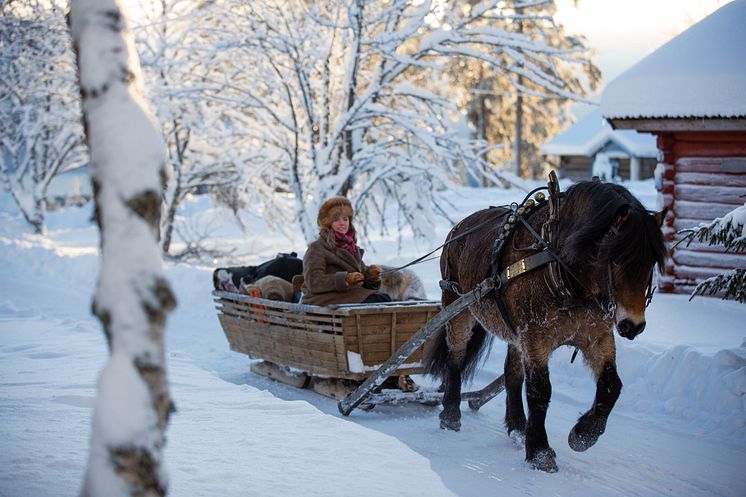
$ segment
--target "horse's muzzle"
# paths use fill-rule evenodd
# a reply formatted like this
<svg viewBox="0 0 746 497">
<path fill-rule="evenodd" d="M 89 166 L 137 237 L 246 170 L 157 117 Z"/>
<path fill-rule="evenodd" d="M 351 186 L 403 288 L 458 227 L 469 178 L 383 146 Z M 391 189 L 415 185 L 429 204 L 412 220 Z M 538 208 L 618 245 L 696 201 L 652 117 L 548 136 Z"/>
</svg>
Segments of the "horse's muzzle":
<svg viewBox="0 0 746 497">
<path fill-rule="evenodd" d="M 646 326 L 646 322 L 642 321 L 639 325 L 634 323 L 629 319 L 624 319 L 617 324 L 617 328 L 619 335 L 630 340 L 632 340 L 641 333 L 642 333 Z"/>
</svg>

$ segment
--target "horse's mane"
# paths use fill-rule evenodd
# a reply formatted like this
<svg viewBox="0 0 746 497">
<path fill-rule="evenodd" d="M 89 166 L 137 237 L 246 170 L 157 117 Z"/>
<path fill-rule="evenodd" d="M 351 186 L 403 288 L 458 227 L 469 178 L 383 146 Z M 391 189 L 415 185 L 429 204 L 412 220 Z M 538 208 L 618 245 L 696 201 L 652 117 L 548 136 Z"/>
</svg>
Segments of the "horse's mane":
<svg viewBox="0 0 746 497">
<path fill-rule="evenodd" d="M 622 271 L 631 271 L 655 261 L 661 268 L 666 256 L 666 250 L 662 235 L 656 220 L 630 192 L 620 185 L 592 181 L 576 183 L 568 189 L 562 202 L 559 231 L 561 257 L 570 265 L 593 264 L 603 268 L 612 261 L 621 266 Z M 611 226 L 616 224 L 620 218 L 625 216 L 625 220 L 618 233 L 613 236 L 606 236 Z"/>
</svg>

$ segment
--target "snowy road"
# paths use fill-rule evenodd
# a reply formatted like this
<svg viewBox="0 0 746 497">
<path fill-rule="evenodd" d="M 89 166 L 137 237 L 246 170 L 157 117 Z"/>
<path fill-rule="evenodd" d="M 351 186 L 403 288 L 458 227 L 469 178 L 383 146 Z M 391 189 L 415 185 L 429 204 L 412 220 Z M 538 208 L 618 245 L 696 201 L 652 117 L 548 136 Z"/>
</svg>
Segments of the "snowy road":
<svg viewBox="0 0 746 497">
<path fill-rule="evenodd" d="M 526 467 L 522 448 L 507 437 L 502 426 L 504 399 L 502 394 L 475 413 L 465 407 L 461 433 L 446 432 L 438 428 L 438 408 L 415 405 L 377 408 L 342 418 L 334 401 L 250 374 L 248 357 L 230 351 L 215 314 L 210 293 L 211 269 L 171 264 L 167 274 L 178 295 L 179 307 L 169 318 L 167 336 L 171 390 L 178 409 L 169 426 L 166 462 L 172 480 L 170 496 L 336 497 L 533 495 L 538 496 L 745 496 L 746 487 L 746 305 L 701 298 L 689 302 L 685 296 L 657 295 L 648 311 L 648 328 L 634 343 L 617 337 L 619 373 L 625 385 L 603 438 L 584 454 L 570 451 L 565 438 L 578 416 L 590 406 L 595 387 L 580 360 L 570 365 L 571 349 L 558 349 L 549 365 L 554 392 L 547 419 L 549 439 L 558 456 L 559 474 L 545 474 Z M 97 270 L 96 237 L 84 212 L 60 221 L 46 238 L 26 234 L 18 221 L 0 223 L 0 450 L 0 497 L 42 497 L 77 494 L 85 467 L 96 377 L 108 354 L 99 323 L 90 315 L 90 301 Z M 499 342 L 473 385 L 479 387 L 500 373 L 504 350 Z M 379 241 L 377 258 L 386 263 L 404 261 L 410 254 L 395 256 L 394 242 Z M 418 268 L 432 297 L 437 288 L 437 264 L 432 261 Z M 285 250 L 288 245 L 259 232 L 258 241 Z M 463 205 L 464 210 L 495 200 L 488 193 Z"/>
</svg>

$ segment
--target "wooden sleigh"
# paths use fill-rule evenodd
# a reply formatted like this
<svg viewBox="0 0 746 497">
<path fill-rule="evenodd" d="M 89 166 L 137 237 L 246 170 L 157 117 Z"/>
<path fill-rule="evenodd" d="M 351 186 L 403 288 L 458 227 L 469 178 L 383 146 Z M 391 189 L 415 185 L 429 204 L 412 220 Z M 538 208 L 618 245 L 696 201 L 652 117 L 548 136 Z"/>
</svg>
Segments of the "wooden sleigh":
<svg viewBox="0 0 746 497">
<path fill-rule="evenodd" d="M 440 403 L 442 396 L 440 392 L 421 389 L 414 392 L 386 389 L 385 380 L 391 376 L 423 374 L 422 356 L 425 341 L 452 317 L 475 301 L 481 289 L 476 289 L 442 310 L 439 301 L 413 301 L 367 304 L 343 304 L 322 307 L 271 300 L 237 293 L 215 290 L 213 294 L 220 322 L 231 349 L 262 361 L 252 365 L 251 371 L 299 388 L 308 388 L 339 401 L 339 411 L 346 415 L 356 408 L 370 409 L 376 405 L 418 402 L 433 405 Z M 499 393 L 505 386 L 501 376 L 480 391 L 462 393 L 462 398 L 475 410 Z"/>
</svg>

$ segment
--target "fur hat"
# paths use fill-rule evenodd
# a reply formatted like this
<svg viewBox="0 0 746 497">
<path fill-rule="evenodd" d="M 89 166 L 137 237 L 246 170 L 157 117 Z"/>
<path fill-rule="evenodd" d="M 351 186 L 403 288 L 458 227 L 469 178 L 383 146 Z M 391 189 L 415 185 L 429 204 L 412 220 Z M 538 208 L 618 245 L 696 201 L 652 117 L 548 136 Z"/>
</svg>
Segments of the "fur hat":
<svg viewBox="0 0 746 497">
<path fill-rule="evenodd" d="M 347 198 L 340 196 L 334 196 L 323 202 L 319 209 L 317 220 L 318 226 L 322 228 L 330 228 L 332 223 L 339 218 L 343 216 L 349 217 L 351 222 L 353 215 L 353 211 L 351 203 Z"/>
</svg>

